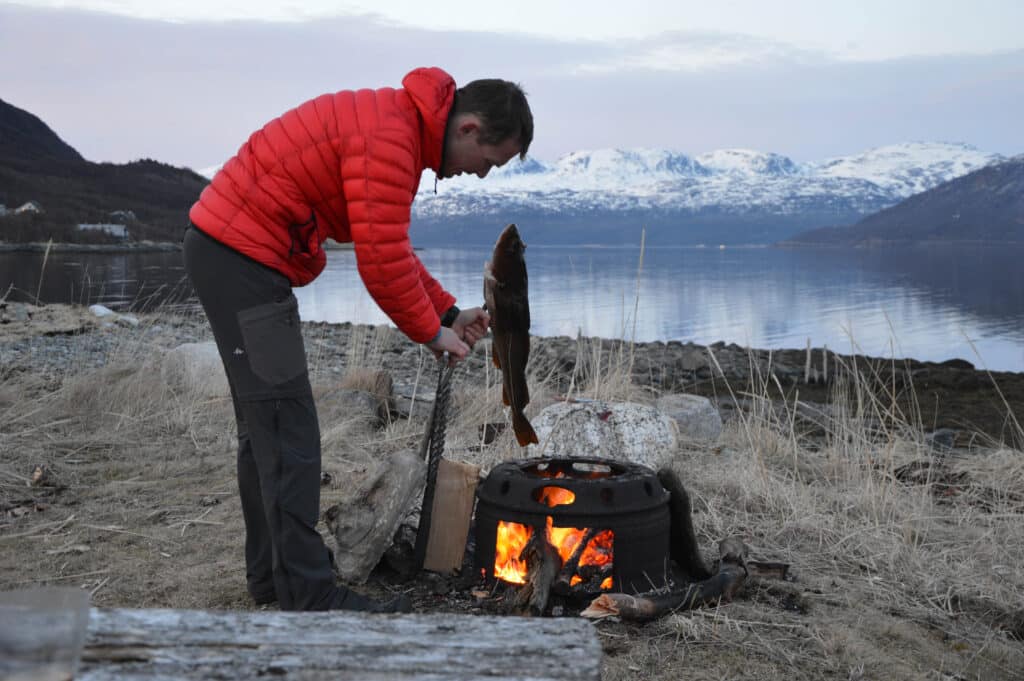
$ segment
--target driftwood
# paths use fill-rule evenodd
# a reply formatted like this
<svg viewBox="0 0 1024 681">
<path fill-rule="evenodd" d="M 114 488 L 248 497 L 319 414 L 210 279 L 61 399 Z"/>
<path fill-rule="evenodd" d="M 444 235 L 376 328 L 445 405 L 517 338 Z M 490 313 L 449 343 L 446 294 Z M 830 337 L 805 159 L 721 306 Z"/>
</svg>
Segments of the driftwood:
<svg viewBox="0 0 1024 681">
<path fill-rule="evenodd" d="M 345 581 L 352 583 L 364 583 L 392 542 L 396 531 L 409 510 L 411 500 L 424 482 L 427 465 L 411 451 L 399 451 L 384 459 L 371 477 L 360 479 L 354 476 L 346 481 L 345 497 L 324 511 L 325 524 L 337 543 L 336 570 Z"/>
<path fill-rule="evenodd" d="M 532 619 L 461 615 L 371 615 L 341 612 L 296 613 L 284 612 L 214 612 L 210 611 L 93 609 L 79 673 L 74 676 L 78 681 L 230 679 L 276 678 L 288 681 L 326 679 L 345 681 L 466 681 L 470 679 L 529 679 L 539 681 L 596 681 L 600 678 L 601 648 L 593 624 L 574 618 Z"/>
<path fill-rule="evenodd" d="M 536 527 L 526 545 L 520 553 L 519 559 L 527 564 L 527 581 L 518 591 L 511 604 L 512 612 L 527 613 L 537 616 L 542 615 L 546 609 L 553 585 L 562 567 L 562 561 L 557 549 L 548 542 L 545 527 Z"/>
<path fill-rule="evenodd" d="M 779 580 L 785 580 L 788 574 L 789 564 L 778 562 L 748 561 L 746 564 L 749 577 Z"/>
<path fill-rule="evenodd" d="M 670 530 L 670 556 L 692 581 L 708 580 L 712 575 L 703 562 L 697 543 L 692 521 L 692 510 L 689 496 L 678 476 L 670 468 L 664 468 L 658 471 L 658 477 L 661 484 L 670 494 L 669 508 L 671 517 Z"/>
<path fill-rule="evenodd" d="M 739 538 L 732 537 L 719 542 L 720 560 L 719 571 L 709 578 L 676 591 L 633 596 L 621 593 L 600 594 L 580 615 L 593 620 L 616 616 L 624 620 L 637 621 L 649 621 L 674 611 L 691 609 L 706 605 L 731 601 L 742 586 L 747 575 L 746 560 L 747 548 Z"/>
</svg>

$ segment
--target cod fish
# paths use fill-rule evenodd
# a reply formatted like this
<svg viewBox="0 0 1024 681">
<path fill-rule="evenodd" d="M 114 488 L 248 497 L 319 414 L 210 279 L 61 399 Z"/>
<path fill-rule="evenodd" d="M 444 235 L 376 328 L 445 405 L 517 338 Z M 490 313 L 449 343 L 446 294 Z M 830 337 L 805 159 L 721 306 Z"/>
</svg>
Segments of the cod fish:
<svg viewBox="0 0 1024 681">
<path fill-rule="evenodd" d="M 523 412 L 530 399 L 527 385 L 526 372 L 530 346 L 530 316 L 527 289 L 527 273 L 524 255 L 525 246 L 515 225 L 510 223 L 503 231 L 496 242 L 491 261 L 485 265 L 484 280 L 484 297 L 491 319 L 492 341 L 492 358 L 495 365 L 503 374 L 503 403 L 511 408 L 513 430 L 520 446 L 539 442 L 536 433 Z"/>
</svg>

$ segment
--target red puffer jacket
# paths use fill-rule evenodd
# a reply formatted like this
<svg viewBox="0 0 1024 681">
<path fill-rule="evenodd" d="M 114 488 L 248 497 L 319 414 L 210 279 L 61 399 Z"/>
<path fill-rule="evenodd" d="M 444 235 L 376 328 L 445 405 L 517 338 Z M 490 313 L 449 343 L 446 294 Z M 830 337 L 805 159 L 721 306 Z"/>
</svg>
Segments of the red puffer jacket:
<svg viewBox="0 0 1024 681">
<path fill-rule="evenodd" d="M 451 76 L 437 68 L 415 69 L 402 80 L 403 89 L 343 91 L 317 97 L 275 119 L 256 132 L 221 169 L 190 210 L 190 219 L 197 228 L 237 251 L 286 275 L 294 287 L 308 284 L 324 269 L 326 258 L 321 245 L 328 236 L 339 242 L 353 242 L 359 271 L 365 286 L 378 305 L 412 341 L 431 341 L 440 328 L 440 316 L 456 302 L 427 271 L 412 250 L 408 235 L 411 207 L 424 167 L 439 171 L 447 116 L 453 104 L 455 84 Z"/>
</svg>

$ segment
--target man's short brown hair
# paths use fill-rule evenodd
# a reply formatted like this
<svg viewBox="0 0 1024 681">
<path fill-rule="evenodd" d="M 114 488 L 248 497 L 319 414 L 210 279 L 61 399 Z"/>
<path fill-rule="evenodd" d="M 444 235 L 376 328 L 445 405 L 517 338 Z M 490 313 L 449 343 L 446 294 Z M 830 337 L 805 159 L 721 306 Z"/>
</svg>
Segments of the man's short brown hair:
<svg viewBox="0 0 1024 681">
<path fill-rule="evenodd" d="M 520 144 L 520 159 L 524 159 L 533 137 L 533 118 L 525 94 L 520 85 L 500 79 L 482 79 L 473 81 L 457 89 L 451 114 L 453 116 L 470 112 L 480 117 L 484 124 L 480 139 L 483 144 L 496 145 L 513 138 Z"/>
</svg>

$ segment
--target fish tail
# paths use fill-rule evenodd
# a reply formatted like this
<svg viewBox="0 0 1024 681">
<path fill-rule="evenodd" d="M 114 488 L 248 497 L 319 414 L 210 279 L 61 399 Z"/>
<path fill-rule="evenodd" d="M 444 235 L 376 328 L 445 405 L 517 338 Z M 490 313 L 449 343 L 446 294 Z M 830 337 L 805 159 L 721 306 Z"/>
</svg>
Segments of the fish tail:
<svg viewBox="0 0 1024 681">
<path fill-rule="evenodd" d="M 530 422 L 522 412 L 514 412 L 512 415 L 512 425 L 519 445 L 523 447 L 531 443 L 535 444 L 539 444 L 539 439 Z"/>
</svg>

